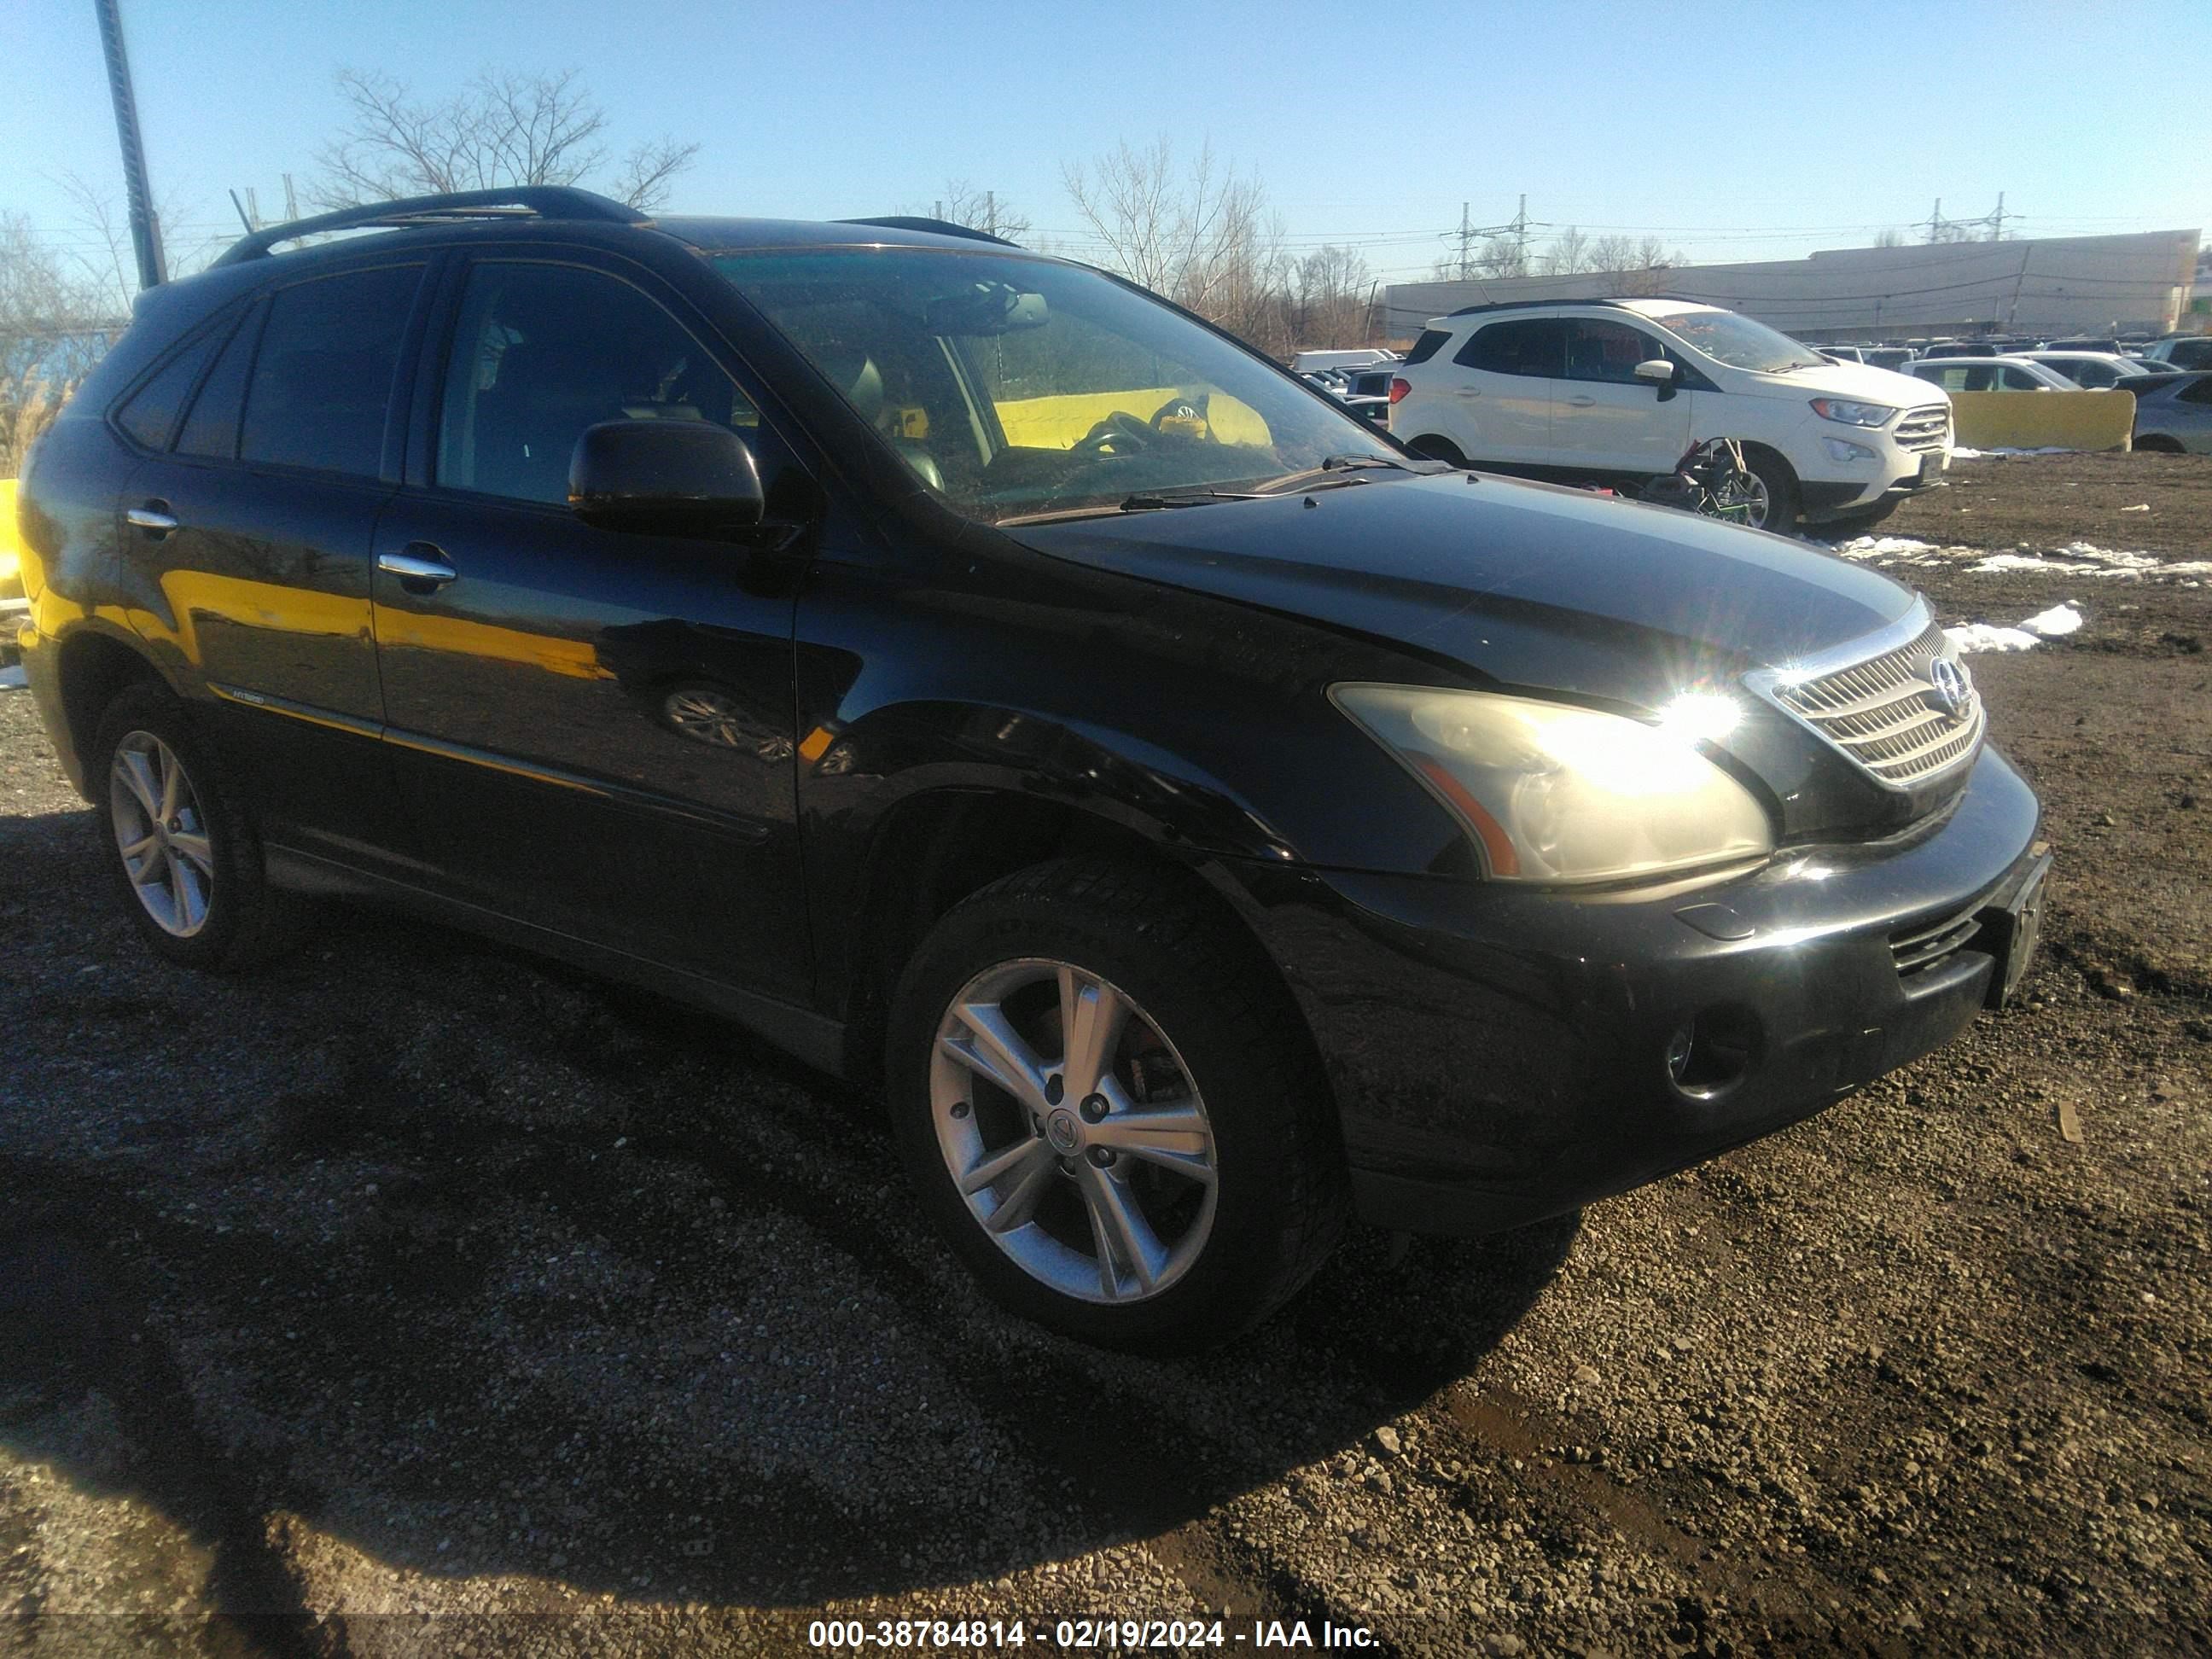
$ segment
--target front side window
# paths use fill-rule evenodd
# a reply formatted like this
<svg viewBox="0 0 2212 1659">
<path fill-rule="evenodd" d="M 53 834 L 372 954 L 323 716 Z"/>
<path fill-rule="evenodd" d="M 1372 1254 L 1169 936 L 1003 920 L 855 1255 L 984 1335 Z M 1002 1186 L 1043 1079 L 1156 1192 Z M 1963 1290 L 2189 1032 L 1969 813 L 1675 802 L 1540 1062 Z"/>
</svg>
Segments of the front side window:
<svg viewBox="0 0 2212 1659">
<path fill-rule="evenodd" d="M 1567 324 L 1560 319 L 1515 319 L 1492 323 L 1479 330 L 1453 359 L 1458 365 L 1486 372 L 1529 378 L 1559 378 L 1563 373 Z"/>
<path fill-rule="evenodd" d="M 689 331 L 656 302 L 626 282 L 600 271 L 564 265 L 488 262 L 475 265 L 468 278 L 442 389 L 436 474 L 439 483 L 521 501 L 566 504 L 570 457 L 584 429 L 600 422 L 653 419 L 711 422 L 730 428 L 751 442 L 759 425 L 754 407 Z"/>
<path fill-rule="evenodd" d="M 240 433 L 241 459 L 374 477 L 380 472 L 386 416 L 421 267 L 410 265 L 351 271 L 297 283 L 275 294 L 252 368 Z"/>
<path fill-rule="evenodd" d="M 1565 378 L 1580 381 L 1619 384 L 1638 384 L 1633 370 L 1639 362 L 1664 357 L 1665 354 L 1652 337 L 1626 325 L 1607 319 L 1578 319 L 1568 322 Z"/>
<path fill-rule="evenodd" d="M 728 253 L 712 264 L 795 347 L 925 485 L 956 510 L 988 523 L 1042 514 L 1107 510 L 1153 492 L 1243 489 L 1316 467 L 1328 458 L 1389 453 L 1370 427 L 1170 307 L 1097 272 L 1018 253 L 875 246 Z"/>
</svg>

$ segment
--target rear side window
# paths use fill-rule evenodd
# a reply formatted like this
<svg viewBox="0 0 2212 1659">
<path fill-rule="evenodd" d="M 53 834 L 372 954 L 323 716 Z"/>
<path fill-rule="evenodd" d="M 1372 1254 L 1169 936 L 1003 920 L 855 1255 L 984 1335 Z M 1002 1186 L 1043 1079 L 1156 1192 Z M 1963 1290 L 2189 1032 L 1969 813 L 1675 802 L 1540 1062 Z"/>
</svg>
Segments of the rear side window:
<svg viewBox="0 0 2212 1659">
<path fill-rule="evenodd" d="M 166 450 L 187 400 L 227 331 L 218 327 L 210 331 L 174 356 L 123 404 L 115 415 L 116 423 L 138 444 L 155 451 Z"/>
<path fill-rule="evenodd" d="M 1418 364 L 1428 361 L 1452 337 L 1447 331 L 1428 330 L 1422 332 L 1404 360 L 1407 364 Z"/>
<path fill-rule="evenodd" d="M 177 441 L 176 450 L 179 454 L 228 459 L 237 457 L 240 416 L 246 383 L 266 307 L 256 307 L 233 334 L 195 400 Z"/>
<path fill-rule="evenodd" d="M 1559 319 L 1521 319 L 1489 324 L 1474 334 L 1453 360 L 1461 366 L 1504 374 L 1538 378 L 1559 378 L 1563 374 L 1566 325 Z"/>
<path fill-rule="evenodd" d="M 386 409 L 421 266 L 408 266 L 349 272 L 300 283 L 275 295 L 252 374 L 241 432 L 240 455 L 247 459 L 374 477 L 380 469 Z"/>
<path fill-rule="evenodd" d="M 2175 395 L 2177 400 L 2195 404 L 2212 404 L 2212 376 L 2208 376 L 2182 387 Z"/>
</svg>

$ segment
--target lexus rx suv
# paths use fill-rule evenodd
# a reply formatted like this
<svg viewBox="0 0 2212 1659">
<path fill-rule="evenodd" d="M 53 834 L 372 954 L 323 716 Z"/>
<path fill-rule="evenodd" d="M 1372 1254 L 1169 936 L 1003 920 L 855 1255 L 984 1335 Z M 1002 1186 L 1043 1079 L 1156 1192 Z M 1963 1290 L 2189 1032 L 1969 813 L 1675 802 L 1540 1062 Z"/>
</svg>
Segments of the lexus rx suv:
<svg viewBox="0 0 2212 1659">
<path fill-rule="evenodd" d="M 1692 446 L 1717 438 L 1739 440 L 1757 486 L 1748 507 L 1753 526 L 1786 534 L 1804 524 L 1840 534 L 1885 519 L 1906 495 L 1939 479 L 1950 465 L 1951 423 L 1948 397 L 1888 369 L 1835 361 L 1750 319 L 1710 305 L 1657 298 L 1477 305 L 1432 321 L 1407 356 L 1392 388 L 1391 430 L 1417 453 L 1455 463 L 1569 483 L 1641 483 L 1668 475 Z"/>
<path fill-rule="evenodd" d="M 1425 462 L 1231 337 L 1115 277 L 937 222 L 648 219 L 586 192 L 544 187 L 390 203 L 255 233 L 203 274 L 147 293 L 132 326 L 37 446 L 22 486 L 27 678 L 68 771 L 95 809 L 112 901 L 167 962 L 228 969 L 279 951 L 322 894 L 399 905 L 704 1006 L 883 1099 L 919 1206 L 988 1289 L 1015 1310 L 1091 1342 L 1158 1350 L 1223 1340 L 1293 1294 L 1353 1217 L 1390 1229 L 1480 1232 L 1569 1210 L 1792 1122 L 1946 1041 L 2016 983 L 2033 946 L 2046 856 L 2035 796 L 1990 744 L 1972 682 L 1922 599 L 1881 575 L 1771 535 Z"/>
</svg>

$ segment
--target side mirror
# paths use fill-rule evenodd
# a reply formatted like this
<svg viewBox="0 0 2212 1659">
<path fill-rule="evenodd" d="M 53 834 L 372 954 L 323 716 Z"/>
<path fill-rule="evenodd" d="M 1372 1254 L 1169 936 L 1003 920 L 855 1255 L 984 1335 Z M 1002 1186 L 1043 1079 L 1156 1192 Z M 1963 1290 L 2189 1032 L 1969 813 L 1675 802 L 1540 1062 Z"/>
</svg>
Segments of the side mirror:
<svg viewBox="0 0 2212 1659">
<path fill-rule="evenodd" d="M 1647 360 L 1638 363 L 1632 371 L 1636 379 L 1662 386 L 1670 384 L 1675 378 L 1676 371 L 1674 364 L 1666 358 Z"/>
<path fill-rule="evenodd" d="M 671 534 L 702 534 L 759 525 L 764 511 L 764 494 L 756 459 L 744 441 L 727 428 L 705 421 L 612 421 L 586 428 L 575 444 L 569 466 L 569 501 L 573 510 L 587 523 L 610 529 Z"/>
</svg>

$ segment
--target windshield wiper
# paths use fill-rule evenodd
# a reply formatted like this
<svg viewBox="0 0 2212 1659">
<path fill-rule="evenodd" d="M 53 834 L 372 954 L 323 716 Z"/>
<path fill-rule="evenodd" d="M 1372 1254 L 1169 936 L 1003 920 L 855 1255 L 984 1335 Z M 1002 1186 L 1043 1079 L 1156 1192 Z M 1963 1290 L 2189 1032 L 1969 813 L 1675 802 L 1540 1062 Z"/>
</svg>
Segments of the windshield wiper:
<svg viewBox="0 0 2212 1659">
<path fill-rule="evenodd" d="M 1326 471 L 1381 468 L 1411 471 L 1405 462 L 1388 456 L 1368 453 L 1353 455 L 1331 455 L 1323 457 L 1316 470 Z"/>
<path fill-rule="evenodd" d="M 1260 499 L 1259 495 L 1251 492 L 1225 492 L 1206 487 L 1186 490 L 1135 493 L 1127 497 L 1119 505 L 1119 510 L 1124 512 L 1165 509 L 1205 506 L 1217 501 Z"/>
</svg>

